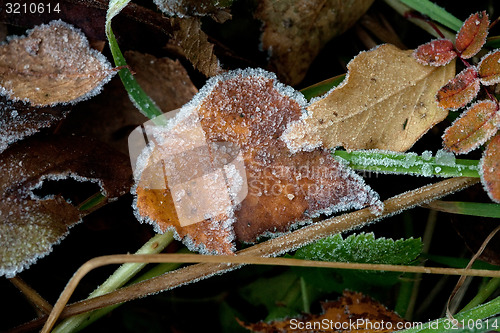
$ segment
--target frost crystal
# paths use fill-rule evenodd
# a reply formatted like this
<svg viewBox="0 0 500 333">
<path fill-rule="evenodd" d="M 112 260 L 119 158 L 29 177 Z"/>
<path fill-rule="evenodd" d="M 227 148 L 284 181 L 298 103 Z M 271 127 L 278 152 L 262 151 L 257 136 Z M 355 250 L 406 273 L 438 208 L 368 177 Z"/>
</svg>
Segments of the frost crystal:
<svg viewBox="0 0 500 333">
<path fill-rule="evenodd" d="M 435 162 L 438 164 L 449 166 L 454 166 L 456 161 L 455 159 L 455 155 L 451 152 L 447 152 L 447 151 L 441 149 L 436 152 L 435 158 Z"/>
</svg>

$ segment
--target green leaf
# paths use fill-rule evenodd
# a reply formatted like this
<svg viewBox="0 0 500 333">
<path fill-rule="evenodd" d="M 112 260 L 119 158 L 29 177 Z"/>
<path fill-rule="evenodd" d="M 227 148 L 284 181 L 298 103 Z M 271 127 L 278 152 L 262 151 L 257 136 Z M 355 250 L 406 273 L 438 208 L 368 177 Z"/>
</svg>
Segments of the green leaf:
<svg viewBox="0 0 500 333">
<path fill-rule="evenodd" d="M 449 201 L 444 201 L 439 200 L 428 203 L 428 207 L 436 210 L 450 213 L 466 215 L 486 217 L 495 218 L 500 218 L 500 204 L 490 203 L 463 202 Z"/>
<path fill-rule="evenodd" d="M 286 271 L 285 273 L 269 278 L 261 278 L 240 289 L 240 295 L 247 301 L 255 306 L 264 306 L 268 311 L 268 315 L 265 319 L 265 321 L 277 320 L 294 316 L 300 313 L 303 308 L 301 292 L 300 279 L 293 271 Z"/>
<path fill-rule="evenodd" d="M 358 235 L 352 235 L 343 240 L 342 235 L 336 235 L 326 238 L 297 250 L 294 257 L 299 259 L 361 263 L 394 264 L 409 264 L 416 259 L 421 252 L 422 248 L 422 243 L 420 239 L 411 239 L 396 240 L 381 238 L 376 239 L 373 233 L 362 233 Z M 400 273 L 394 272 L 379 272 L 355 270 L 330 270 L 330 274 L 335 274 L 328 284 L 333 290 L 338 291 L 339 288 L 348 289 L 352 289 L 358 291 L 367 291 L 373 286 L 383 286 L 388 287 L 393 285 L 399 281 Z M 309 283 L 318 283 L 312 282 L 306 270 L 304 277 Z M 321 284 L 317 287 L 324 289 L 327 285 Z"/>
<path fill-rule="evenodd" d="M 427 0 L 399 0 L 408 6 L 413 9 L 429 17 L 433 20 L 447 27 L 456 31 L 460 30 L 462 26 L 463 22 L 448 12 L 443 8 Z"/>
<path fill-rule="evenodd" d="M 151 119 L 163 114 L 162 111 L 157 107 L 155 103 L 144 91 L 137 82 L 128 68 L 124 68 L 119 71 L 119 75 L 125 88 L 128 93 L 129 97 L 135 106 L 146 116 Z M 111 27 L 112 18 L 118 14 L 131 0 L 110 0 L 106 18 L 105 29 L 109 43 L 111 52 L 116 66 L 127 66 L 126 61 L 118 45 Z"/>
<path fill-rule="evenodd" d="M 307 100 L 311 100 L 312 98 L 321 96 L 325 94 L 329 91 L 334 87 L 338 86 L 345 78 L 346 74 L 339 75 L 312 85 L 301 90 L 300 91 L 304 96 Z"/>
<path fill-rule="evenodd" d="M 307 246 L 303 247 L 296 251 L 295 257 L 300 259 L 330 261 L 384 264 L 407 264 L 415 260 L 422 250 L 422 243 L 420 239 L 412 239 L 414 238 L 396 240 L 384 238 L 375 238 L 374 233 L 362 233 L 358 235 L 351 235 L 345 239 L 339 234 L 325 238 Z"/>
</svg>

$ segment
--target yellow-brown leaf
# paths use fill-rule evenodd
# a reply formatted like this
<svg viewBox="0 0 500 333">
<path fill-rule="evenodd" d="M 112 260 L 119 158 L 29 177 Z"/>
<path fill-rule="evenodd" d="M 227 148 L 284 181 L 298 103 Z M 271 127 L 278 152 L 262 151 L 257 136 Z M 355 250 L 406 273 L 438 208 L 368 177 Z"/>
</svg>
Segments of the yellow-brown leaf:
<svg viewBox="0 0 500 333">
<path fill-rule="evenodd" d="M 403 51 L 390 44 L 386 44 L 368 52 L 361 53 L 348 64 L 348 76 L 344 84 L 333 90 L 323 98 L 313 103 L 307 108 L 309 115 L 305 118 L 291 124 L 283 136 L 290 149 L 295 150 L 316 146 L 322 141 L 325 147 L 333 148 L 343 146 L 348 149 L 382 149 L 396 151 L 406 151 L 425 133 L 434 125 L 446 117 L 448 112 L 438 107 L 435 101 L 435 95 L 441 86 L 454 76 L 454 62 L 442 67 L 423 66 L 412 57 L 412 51 Z"/>
</svg>

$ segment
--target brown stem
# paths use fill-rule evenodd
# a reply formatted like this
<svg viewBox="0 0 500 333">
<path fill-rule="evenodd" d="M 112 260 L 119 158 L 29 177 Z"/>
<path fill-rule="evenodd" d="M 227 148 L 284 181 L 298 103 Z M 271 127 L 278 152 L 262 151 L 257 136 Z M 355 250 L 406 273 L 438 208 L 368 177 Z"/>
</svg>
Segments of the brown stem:
<svg viewBox="0 0 500 333">
<path fill-rule="evenodd" d="M 448 179 L 407 192 L 391 198 L 384 202 L 385 208 L 381 215 L 375 215 L 368 208 L 327 219 L 321 222 L 307 226 L 294 232 L 253 246 L 238 252 L 238 256 L 276 256 L 295 249 L 327 236 L 361 227 L 386 217 L 397 214 L 405 210 L 421 204 L 426 203 L 477 183 L 478 178 L 470 178 L 460 177 Z M 59 318 L 64 318 L 77 314 L 90 311 L 111 305 L 135 299 L 210 277 L 216 274 L 226 272 L 241 266 L 241 264 L 202 263 L 189 266 L 118 290 L 109 294 L 72 304 L 64 308 Z M 32 328 L 34 323 L 28 323 Z M 51 326 L 53 322 L 48 325 L 46 329 Z M 20 332 L 20 326 L 16 331 Z"/>
<path fill-rule="evenodd" d="M 52 310 L 52 305 L 39 295 L 37 291 L 35 290 L 20 278 L 21 277 L 15 277 L 8 279 L 13 285 L 19 289 L 28 300 L 31 303 L 35 306 L 44 314 L 49 314 Z"/>
</svg>

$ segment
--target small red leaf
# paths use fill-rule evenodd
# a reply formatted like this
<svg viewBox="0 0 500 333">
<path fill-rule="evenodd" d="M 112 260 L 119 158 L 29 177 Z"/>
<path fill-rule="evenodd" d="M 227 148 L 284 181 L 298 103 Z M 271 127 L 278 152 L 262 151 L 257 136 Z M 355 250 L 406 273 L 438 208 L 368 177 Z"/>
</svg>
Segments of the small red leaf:
<svg viewBox="0 0 500 333">
<path fill-rule="evenodd" d="M 473 105 L 459 118 L 451 126 L 447 128 L 443 136 L 444 146 L 451 151 L 459 154 L 466 153 L 480 146 L 498 131 L 497 127 L 500 123 L 500 115 L 497 104 L 492 101 L 482 101 Z"/>
<path fill-rule="evenodd" d="M 456 110 L 468 104 L 478 94 L 480 87 L 480 83 L 478 77 L 478 73 L 475 67 L 469 67 L 457 75 L 438 91 L 436 98 L 440 107 L 447 109 Z"/>
<path fill-rule="evenodd" d="M 414 51 L 413 55 L 416 60 L 420 63 L 425 65 L 442 66 L 446 65 L 454 59 L 457 55 L 453 44 L 450 40 L 446 39 L 440 39 L 438 40 L 434 40 L 420 46 Z"/>
<path fill-rule="evenodd" d="M 485 85 L 490 85 L 495 84 L 500 82 L 500 51 L 494 51 L 496 52 L 491 52 L 482 58 L 482 59 L 478 66 L 478 72 L 480 79 L 481 83 Z"/>
<path fill-rule="evenodd" d="M 490 22 L 486 11 L 482 11 L 471 15 L 464 23 L 457 35 L 455 43 L 457 49 L 460 53 L 462 58 L 467 59 L 477 54 L 484 44 L 487 36 Z"/>
<path fill-rule="evenodd" d="M 488 194 L 493 201 L 500 203 L 500 134 L 497 134 L 489 143 L 481 161 L 481 179 L 484 186 Z"/>
</svg>

